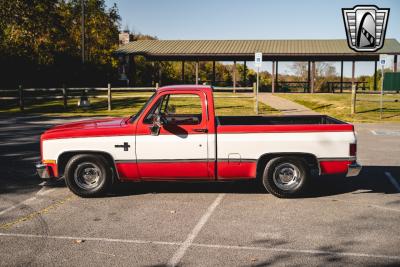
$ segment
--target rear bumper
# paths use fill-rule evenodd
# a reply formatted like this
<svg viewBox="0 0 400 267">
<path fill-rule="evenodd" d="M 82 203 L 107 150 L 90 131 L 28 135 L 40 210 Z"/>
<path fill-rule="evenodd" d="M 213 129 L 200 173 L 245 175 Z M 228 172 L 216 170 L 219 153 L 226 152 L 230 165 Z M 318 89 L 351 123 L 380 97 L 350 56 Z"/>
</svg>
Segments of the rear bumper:
<svg viewBox="0 0 400 267">
<path fill-rule="evenodd" d="M 352 163 L 348 165 L 348 170 L 346 176 L 347 177 L 349 177 L 358 176 L 362 168 L 363 167 L 356 162 Z"/>
<path fill-rule="evenodd" d="M 36 170 L 38 174 L 41 179 L 47 180 L 55 178 L 52 171 L 51 171 L 47 165 L 39 163 L 40 164 L 36 164 Z"/>
</svg>

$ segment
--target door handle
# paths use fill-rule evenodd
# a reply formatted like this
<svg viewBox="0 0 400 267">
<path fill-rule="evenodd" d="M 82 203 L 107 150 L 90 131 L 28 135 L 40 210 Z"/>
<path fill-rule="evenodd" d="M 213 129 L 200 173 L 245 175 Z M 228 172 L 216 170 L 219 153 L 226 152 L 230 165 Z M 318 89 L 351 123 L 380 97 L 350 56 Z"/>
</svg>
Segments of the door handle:
<svg viewBox="0 0 400 267">
<path fill-rule="evenodd" d="M 194 133 L 195 132 L 207 133 L 208 131 L 209 130 L 204 128 L 202 129 L 193 129 Z"/>
</svg>

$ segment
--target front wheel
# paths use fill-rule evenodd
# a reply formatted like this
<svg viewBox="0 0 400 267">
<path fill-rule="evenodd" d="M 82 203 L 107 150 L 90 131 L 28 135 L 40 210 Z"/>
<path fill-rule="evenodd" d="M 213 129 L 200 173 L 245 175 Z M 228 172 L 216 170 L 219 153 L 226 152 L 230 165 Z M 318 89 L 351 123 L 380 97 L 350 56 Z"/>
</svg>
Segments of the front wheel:
<svg viewBox="0 0 400 267">
<path fill-rule="evenodd" d="M 104 157 L 99 155 L 85 154 L 80 154 L 72 157 L 68 162 L 65 169 L 65 179 L 67 187 L 74 193 L 82 197 L 90 197 L 99 196 L 105 193 L 111 185 L 112 179 L 112 174 L 111 169 Z"/>
<path fill-rule="evenodd" d="M 288 198 L 297 196 L 304 192 L 309 178 L 307 167 L 306 163 L 301 158 L 291 157 L 278 157 L 271 160 L 267 163 L 263 174 L 262 181 L 265 188 L 272 194 L 278 197 L 283 198 Z"/>
</svg>

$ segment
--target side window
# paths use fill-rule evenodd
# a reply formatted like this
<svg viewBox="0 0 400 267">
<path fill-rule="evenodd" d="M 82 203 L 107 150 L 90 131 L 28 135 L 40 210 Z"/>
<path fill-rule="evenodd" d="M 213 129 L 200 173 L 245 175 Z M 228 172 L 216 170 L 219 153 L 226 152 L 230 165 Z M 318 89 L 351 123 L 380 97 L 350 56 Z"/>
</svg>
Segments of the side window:
<svg viewBox="0 0 400 267">
<path fill-rule="evenodd" d="M 169 94 L 165 95 L 156 102 L 146 116 L 143 122 L 146 124 L 151 124 L 153 120 L 153 116 L 156 112 L 165 117 L 165 118 L 169 124 L 182 125 L 196 125 L 201 123 L 202 119 L 202 102 L 200 97 L 196 94 Z"/>
<path fill-rule="evenodd" d="M 167 119 L 168 123 L 180 125 L 193 125 L 200 124 L 202 119 L 202 102 L 200 97 L 196 94 L 171 94 L 164 97 L 164 99 L 161 108 L 161 114 Z"/>
</svg>

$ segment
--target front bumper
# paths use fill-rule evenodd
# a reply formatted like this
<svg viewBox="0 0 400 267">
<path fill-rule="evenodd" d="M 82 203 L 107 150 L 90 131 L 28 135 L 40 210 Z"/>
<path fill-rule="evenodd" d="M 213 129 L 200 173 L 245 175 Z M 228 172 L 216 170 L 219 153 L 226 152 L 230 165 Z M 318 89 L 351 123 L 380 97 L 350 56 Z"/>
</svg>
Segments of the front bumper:
<svg viewBox="0 0 400 267">
<path fill-rule="evenodd" d="M 348 171 L 346 175 L 346 177 L 349 177 L 358 176 L 362 168 L 363 167 L 356 162 L 353 163 L 348 166 Z"/>
<path fill-rule="evenodd" d="M 49 167 L 47 165 L 39 163 L 40 164 L 36 164 L 36 170 L 40 178 L 41 178 L 45 180 L 53 179 L 54 177 L 53 173 Z"/>
</svg>

